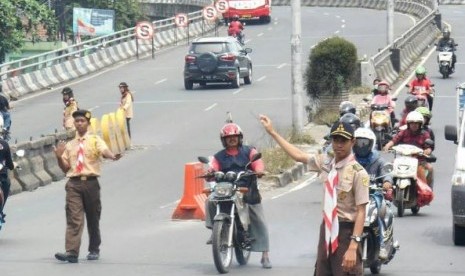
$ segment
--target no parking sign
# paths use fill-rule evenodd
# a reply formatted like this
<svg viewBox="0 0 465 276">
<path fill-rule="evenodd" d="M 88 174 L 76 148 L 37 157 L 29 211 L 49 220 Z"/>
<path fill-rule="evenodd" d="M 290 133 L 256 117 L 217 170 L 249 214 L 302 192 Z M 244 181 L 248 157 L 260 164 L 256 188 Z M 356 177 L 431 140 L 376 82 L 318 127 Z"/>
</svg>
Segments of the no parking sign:
<svg viewBox="0 0 465 276">
<path fill-rule="evenodd" d="M 203 10 L 203 17 L 207 20 L 212 21 L 216 20 L 217 16 L 217 12 L 216 8 L 212 5 L 208 5 L 210 6 L 206 6 Z"/>
<path fill-rule="evenodd" d="M 188 15 L 184 13 L 179 13 L 175 15 L 175 23 L 177 27 L 186 27 L 188 24 Z"/>
</svg>

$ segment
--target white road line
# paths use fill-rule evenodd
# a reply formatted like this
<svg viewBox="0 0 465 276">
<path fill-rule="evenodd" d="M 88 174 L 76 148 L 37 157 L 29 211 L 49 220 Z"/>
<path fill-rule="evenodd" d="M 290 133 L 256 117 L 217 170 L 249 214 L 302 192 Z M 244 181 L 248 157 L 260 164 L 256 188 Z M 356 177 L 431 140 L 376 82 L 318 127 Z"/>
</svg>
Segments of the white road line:
<svg viewBox="0 0 465 276">
<path fill-rule="evenodd" d="M 280 69 L 287 65 L 286 63 L 283 63 L 278 66 L 277 65 L 277 69 Z"/>
<path fill-rule="evenodd" d="M 264 33 L 261 33 L 257 34 L 257 37 L 260 37 L 264 35 Z"/>
<path fill-rule="evenodd" d="M 340 16 L 338 15 L 336 15 L 336 18 L 340 18 Z"/>
<path fill-rule="evenodd" d="M 167 81 L 167 79 L 165 78 L 160 80 L 156 82 L 155 81 L 155 85 L 157 85 Z"/>
<path fill-rule="evenodd" d="M 270 31 L 274 28 L 270 27 L 267 27 L 269 28 L 266 30 Z"/>
<path fill-rule="evenodd" d="M 458 97 L 456 96 L 434 96 L 434 98 L 450 98 L 455 99 Z"/>
<path fill-rule="evenodd" d="M 216 106 L 217 106 L 217 103 L 215 103 L 205 109 L 204 110 L 204 111 L 208 111 L 212 109 Z"/>
<path fill-rule="evenodd" d="M 259 82 L 265 79 L 266 77 L 267 76 L 264 76 L 260 77 L 258 80 L 257 78 L 257 82 Z"/>
<path fill-rule="evenodd" d="M 341 23 L 345 23 L 345 20 L 343 19 L 342 18 Z"/>
<path fill-rule="evenodd" d="M 94 106 L 94 107 L 87 109 L 90 111 L 94 110 L 95 109 L 99 108 L 99 106 Z"/>
<path fill-rule="evenodd" d="M 277 195 L 271 198 L 272 200 L 275 199 L 276 199 L 291 193 L 302 189 L 309 185 L 313 182 L 316 177 L 316 175 L 313 175 L 312 177 L 299 184 L 295 187 L 283 193 Z"/>
<path fill-rule="evenodd" d="M 344 24 L 340 26 L 342 27 L 340 28 L 345 28 L 345 24 Z"/>
<path fill-rule="evenodd" d="M 274 25 L 277 25 L 279 23 L 276 21 L 275 20 Z"/>
<path fill-rule="evenodd" d="M 314 49 L 316 46 L 316 44 L 315 44 L 310 47 L 312 49 Z"/>
<path fill-rule="evenodd" d="M 171 207 L 170 206 L 178 204 L 180 201 L 181 200 L 177 200 L 175 201 L 170 203 L 160 206 L 160 209 L 163 209 L 167 207 Z"/>
<path fill-rule="evenodd" d="M 333 33 L 337 34 L 341 31 L 338 30 Z"/>
<path fill-rule="evenodd" d="M 239 88 L 241 89 L 237 89 L 237 90 L 233 92 L 234 95 L 239 93 L 244 90 L 242 89 L 244 88 Z"/>
<path fill-rule="evenodd" d="M 325 16 L 329 15 L 329 13 L 325 12 L 324 14 Z"/>
</svg>

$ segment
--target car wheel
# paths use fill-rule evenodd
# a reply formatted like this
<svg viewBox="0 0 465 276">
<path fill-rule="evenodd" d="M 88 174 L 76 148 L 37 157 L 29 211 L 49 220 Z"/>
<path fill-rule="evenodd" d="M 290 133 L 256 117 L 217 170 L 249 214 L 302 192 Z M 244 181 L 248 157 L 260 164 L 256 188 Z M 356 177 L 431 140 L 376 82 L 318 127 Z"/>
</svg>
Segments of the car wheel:
<svg viewBox="0 0 465 276">
<path fill-rule="evenodd" d="M 184 86 L 186 90 L 192 90 L 193 88 L 193 81 L 189 80 L 184 80 Z"/>
<path fill-rule="evenodd" d="M 244 83 L 248 85 L 250 85 L 252 82 L 252 75 L 253 77 L 252 67 L 250 64 L 248 67 L 248 74 L 245 78 L 244 76 Z"/>
<path fill-rule="evenodd" d="M 465 227 L 462 227 L 454 223 L 453 228 L 453 236 L 454 244 L 457 245 L 461 245 L 461 246 L 465 245 Z"/>
<path fill-rule="evenodd" d="M 236 69 L 236 76 L 234 80 L 233 80 L 231 85 L 233 89 L 234 88 L 239 88 L 240 86 L 240 74 L 239 69 Z"/>
</svg>

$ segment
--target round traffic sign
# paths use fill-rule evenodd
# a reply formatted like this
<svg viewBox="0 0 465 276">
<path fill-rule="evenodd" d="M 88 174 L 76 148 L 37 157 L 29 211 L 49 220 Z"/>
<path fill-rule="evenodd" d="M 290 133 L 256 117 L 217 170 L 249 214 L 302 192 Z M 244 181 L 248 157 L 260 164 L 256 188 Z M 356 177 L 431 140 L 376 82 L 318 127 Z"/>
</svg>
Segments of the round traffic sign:
<svg viewBox="0 0 465 276">
<path fill-rule="evenodd" d="M 214 20 L 217 18 L 217 12 L 216 8 L 212 5 L 208 5 L 210 6 L 206 6 L 203 10 L 203 17 L 207 20 L 213 21 Z"/>
<path fill-rule="evenodd" d="M 175 23 L 177 26 L 178 27 L 186 27 L 188 24 L 188 15 L 184 13 L 179 13 L 175 15 Z"/>
<path fill-rule="evenodd" d="M 151 23 L 147 21 L 141 21 L 143 22 L 138 22 L 135 28 L 135 30 L 137 38 L 142 39 L 150 39 L 152 38 L 154 33 L 154 29 L 152 23 Z"/>
<path fill-rule="evenodd" d="M 218 12 L 222 13 L 226 13 L 229 9 L 229 3 L 225 0 L 220 0 L 215 3 L 215 6 Z"/>
</svg>

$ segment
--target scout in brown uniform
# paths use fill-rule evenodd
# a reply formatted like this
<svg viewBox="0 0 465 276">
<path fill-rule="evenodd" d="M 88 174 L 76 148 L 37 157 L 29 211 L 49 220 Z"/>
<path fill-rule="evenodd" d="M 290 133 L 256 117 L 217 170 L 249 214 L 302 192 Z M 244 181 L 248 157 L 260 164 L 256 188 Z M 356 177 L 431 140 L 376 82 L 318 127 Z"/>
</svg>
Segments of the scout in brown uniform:
<svg viewBox="0 0 465 276">
<path fill-rule="evenodd" d="M 126 82 L 121 82 L 119 85 L 121 96 L 120 108 L 124 110 L 125 115 L 127 124 L 127 126 L 129 137 L 131 137 L 130 124 L 130 120 L 132 119 L 133 115 L 133 101 L 134 101 L 132 93 L 130 91 Z"/>
<path fill-rule="evenodd" d="M 76 130 L 76 135 L 74 139 L 66 143 L 62 142 L 58 143 L 55 152 L 60 167 L 69 179 L 65 186 L 66 194 L 66 217 L 67 225 L 66 234 L 65 253 L 56 253 L 55 256 L 58 260 L 74 263 L 78 262 L 78 258 L 81 240 L 84 224 L 84 213 L 87 220 L 87 225 L 89 237 L 89 253 L 86 258 L 89 260 L 97 260 L 99 257 L 99 247 L 101 242 L 99 224 L 101 211 L 100 192 L 100 188 L 98 180 L 100 173 L 101 157 L 114 160 L 118 160 L 121 156 L 120 154 L 114 154 L 110 151 L 105 143 L 99 136 L 88 134 L 87 131 L 91 117 L 91 112 L 84 110 L 78 110 L 73 113 L 74 123 Z"/>
<path fill-rule="evenodd" d="M 74 112 L 78 110 L 78 106 L 76 101 L 75 101 L 72 89 L 68 87 L 64 87 L 62 91 L 64 106 L 65 104 L 63 115 L 63 125 L 64 129 L 69 130 L 73 130 L 75 129 L 74 124 L 74 119 L 72 115 Z"/>
<path fill-rule="evenodd" d="M 310 154 L 303 151 L 288 142 L 274 130 L 271 121 L 268 117 L 261 115 L 260 121 L 272 138 L 295 160 L 309 165 L 310 170 L 317 171 L 325 182 L 324 215 L 326 215 L 326 209 L 329 195 L 327 183 L 332 180 L 334 189 L 333 194 L 338 198 L 333 204 L 338 213 L 333 216 L 338 219 L 331 224 L 339 227 L 327 229 L 330 219 L 326 216 L 320 228 L 320 233 L 315 276 L 363 275 L 363 267 L 361 257 L 361 237 L 365 216 L 365 207 L 369 200 L 369 176 L 360 164 L 356 162 L 352 152 L 352 148 L 355 142 L 353 129 L 349 124 L 336 122 L 331 129 L 330 135 L 334 152 L 334 159 L 322 154 Z"/>
</svg>

